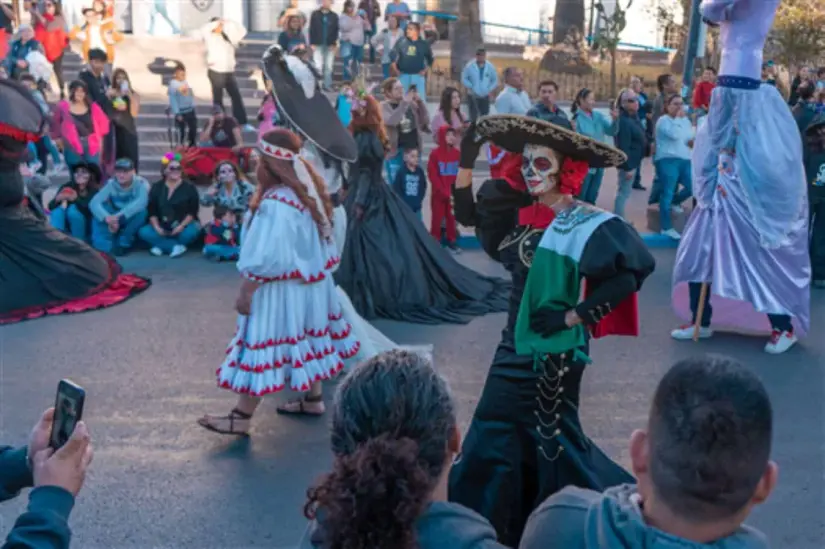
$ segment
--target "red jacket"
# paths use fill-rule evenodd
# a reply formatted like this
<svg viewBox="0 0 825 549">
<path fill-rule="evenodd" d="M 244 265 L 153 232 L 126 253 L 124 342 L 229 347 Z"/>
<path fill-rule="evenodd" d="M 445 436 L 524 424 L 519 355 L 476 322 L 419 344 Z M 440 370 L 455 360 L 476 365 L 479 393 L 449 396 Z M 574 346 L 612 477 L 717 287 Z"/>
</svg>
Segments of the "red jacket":
<svg viewBox="0 0 825 549">
<path fill-rule="evenodd" d="M 44 54 L 48 61 L 52 63 L 62 55 L 69 43 L 68 34 L 63 27 L 64 23 L 62 17 L 55 21 L 55 16 L 48 14 L 44 14 L 48 27 L 37 21 L 34 26 L 35 37 L 41 44 L 44 50 Z"/>
<path fill-rule="evenodd" d="M 452 187 L 455 183 L 458 172 L 460 160 L 460 150 L 454 146 L 448 146 L 446 142 L 446 134 L 453 129 L 445 125 L 438 130 L 438 147 L 430 153 L 427 168 L 427 173 L 432 189 L 432 200 L 450 200 L 452 193 Z"/>
<path fill-rule="evenodd" d="M 696 85 L 693 97 L 693 108 L 701 108 L 708 111 L 713 89 L 716 87 L 714 83 L 703 81 Z"/>
</svg>

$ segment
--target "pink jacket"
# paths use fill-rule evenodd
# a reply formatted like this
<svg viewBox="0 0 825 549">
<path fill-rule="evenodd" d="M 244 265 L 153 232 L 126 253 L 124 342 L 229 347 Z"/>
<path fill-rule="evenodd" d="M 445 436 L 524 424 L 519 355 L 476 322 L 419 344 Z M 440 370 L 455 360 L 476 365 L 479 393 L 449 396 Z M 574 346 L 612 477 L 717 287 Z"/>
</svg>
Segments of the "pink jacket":
<svg viewBox="0 0 825 549">
<path fill-rule="evenodd" d="M 62 139 L 64 146 L 68 146 L 79 155 L 84 155 L 83 146 L 73 118 L 69 109 L 69 103 L 66 99 L 57 104 L 54 114 L 54 118 L 52 126 L 55 137 Z M 96 156 L 101 149 L 103 137 L 110 132 L 110 122 L 108 117 L 96 103 L 91 103 L 91 115 L 93 127 L 93 132 L 88 138 L 88 153 Z"/>
</svg>

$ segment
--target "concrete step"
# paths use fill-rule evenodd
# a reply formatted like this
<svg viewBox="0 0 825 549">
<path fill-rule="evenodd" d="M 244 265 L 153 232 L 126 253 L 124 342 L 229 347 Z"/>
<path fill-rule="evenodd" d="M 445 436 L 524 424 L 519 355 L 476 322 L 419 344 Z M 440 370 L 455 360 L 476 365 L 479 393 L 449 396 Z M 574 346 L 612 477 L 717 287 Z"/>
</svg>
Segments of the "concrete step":
<svg viewBox="0 0 825 549">
<path fill-rule="evenodd" d="M 168 104 L 156 102 L 146 102 L 141 104 L 141 110 L 138 119 L 138 125 L 144 120 L 151 121 L 152 124 L 165 125 L 167 120 L 166 111 Z M 263 97 L 263 91 L 258 94 L 242 95 L 244 99 L 244 105 L 247 116 L 251 119 L 255 119 Z M 195 107 L 196 115 L 204 120 L 212 114 L 212 103 L 197 103 Z M 231 113 L 231 102 L 228 97 L 224 97 L 224 106 Z"/>
</svg>

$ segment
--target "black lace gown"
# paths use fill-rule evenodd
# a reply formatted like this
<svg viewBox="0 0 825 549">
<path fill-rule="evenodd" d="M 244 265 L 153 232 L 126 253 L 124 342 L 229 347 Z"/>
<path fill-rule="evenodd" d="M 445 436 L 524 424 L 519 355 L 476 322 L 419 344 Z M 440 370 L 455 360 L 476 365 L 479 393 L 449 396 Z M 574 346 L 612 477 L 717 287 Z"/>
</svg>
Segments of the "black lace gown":
<svg viewBox="0 0 825 549">
<path fill-rule="evenodd" d="M 150 287 L 150 280 L 133 275 L 122 274 L 120 266 L 110 257 L 95 250 L 83 242 L 53 228 L 35 209 L 28 207 L 24 189 L 24 183 L 15 164 L 0 171 L 0 325 L 13 323 L 46 315 L 81 312 L 112 306 L 123 302 Z"/>
<path fill-rule="evenodd" d="M 383 179 L 384 150 L 377 136 L 370 132 L 362 131 L 355 134 L 360 157 L 350 173 L 351 184 L 345 203 L 349 221 L 345 248 L 340 266 L 335 275 L 336 281 L 350 297 L 358 313 L 366 319 L 383 318 L 423 324 L 467 323 L 474 317 L 507 310 L 510 283 L 503 279 L 484 276 L 460 264 L 432 238 L 420 220 Z"/>
<path fill-rule="evenodd" d="M 491 521 L 504 545 L 517 548 L 528 517 L 548 496 L 569 485 L 601 491 L 609 487 L 634 481 L 632 476 L 607 456 L 584 433 L 578 414 L 580 387 L 586 365 L 573 351 L 559 355 L 547 355 L 537 363 L 533 357 L 516 354 L 514 331 L 533 255 L 545 229 L 518 225 L 518 210 L 532 203 L 529 195 L 513 190 L 505 180 L 490 180 L 482 186 L 475 202 L 470 188 L 455 190 L 455 208 L 458 222 L 474 227 L 484 249 L 493 259 L 502 263 L 512 275 L 513 286 L 507 321 L 459 456 L 450 472 L 449 500 L 471 508 Z M 607 291 L 616 276 L 632 275 L 639 286 L 655 267 L 655 262 L 636 231 L 617 217 L 602 224 L 589 239 L 579 266 L 583 276 Z M 627 296 L 624 292 L 609 292 L 608 302 L 622 302 Z M 587 345 L 579 350 L 587 354 Z"/>
</svg>

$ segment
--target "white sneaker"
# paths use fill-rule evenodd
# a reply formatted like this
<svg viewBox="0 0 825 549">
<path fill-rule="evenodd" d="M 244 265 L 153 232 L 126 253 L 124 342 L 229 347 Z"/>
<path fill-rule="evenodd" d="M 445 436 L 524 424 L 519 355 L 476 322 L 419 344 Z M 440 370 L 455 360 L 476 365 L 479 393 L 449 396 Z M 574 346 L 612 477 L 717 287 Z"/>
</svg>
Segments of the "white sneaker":
<svg viewBox="0 0 825 549">
<path fill-rule="evenodd" d="M 693 339 L 695 326 L 691 324 L 692 325 L 686 325 L 676 329 L 671 332 L 671 337 L 676 340 L 683 341 L 688 341 Z M 699 339 L 706 339 L 713 336 L 713 330 L 708 327 L 700 327 L 699 332 Z"/>
<path fill-rule="evenodd" d="M 774 330 L 769 341 L 766 345 L 764 351 L 769 354 L 776 355 L 784 353 L 794 346 L 797 343 L 798 339 L 793 332 L 782 332 Z"/>
<path fill-rule="evenodd" d="M 257 128 L 256 128 L 250 124 L 245 124 L 242 129 L 242 131 L 247 132 L 257 132 Z"/>
<path fill-rule="evenodd" d="M 179 244 L 174 246 L 170 254 L 170 258 L 175 258 L 181 256 L 187 252 L 187 247 Z"/>
<path fill-rule="evenodd" d="M 673 205 L 672 204 L 671 209 L 673 213 L 680 214 L 684 213 L 684 208 L 680 205 Z"/>
<path fill-rule="evenodd" d="M 674 240 L 680 240 L 681 236 L 675 229 L 671 228 L 671 229 L 661 231 L 660 233 L 661 235 L 666 236 Z"/>
<path fill-rule="evenodd" d="M 159 257 L 163 256 L 163 251 L 158 247 L 153 247 L 150 249 L 150 253 L 154 256 Z"/>
</svg>

